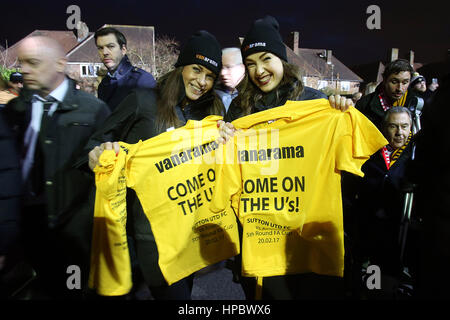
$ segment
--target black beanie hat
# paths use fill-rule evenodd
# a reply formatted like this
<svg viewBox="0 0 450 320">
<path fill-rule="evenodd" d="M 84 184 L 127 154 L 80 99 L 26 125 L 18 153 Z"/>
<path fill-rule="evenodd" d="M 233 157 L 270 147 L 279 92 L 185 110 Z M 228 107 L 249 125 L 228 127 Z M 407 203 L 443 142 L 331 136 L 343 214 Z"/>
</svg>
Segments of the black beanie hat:
<svg viewBox="0 0 450 320">
<path fill-rule="evenodd" d="M 270 52 L 276 55 L 281 59 L 287 62 L 287 57 L 286 48 L 279 32 L 279 25 L 276 19 L 271 16 L 264 16 L 266 17 L 254 21 L 250 29 L 244 39 L 241 48 L 242 55 L 244 59 L 250 55 L 259 52 Z"/>
<path fill-rule="evenodd" d="M 222 66 L 222 52 L 220 44 L 214 36 L 205 30 L 200 30 L 192 35 L 180 53 L 177 61 L 174 67 L 178 67 L 193 64 L 199 64 L 204 66 L 217 75 L 219 74 Z"/>
<path fill-rule="evenodd" d="M 426 81 L 424 77 L 417 72 L 415 72 L 412 76 L 410 83 L 410 87 L 414 87 L 413 86 L 421 81 Z"/>
<path fill-rule="evenodd" d="M 21 73 L 19 72 L 15 72 L 11 74 L 9 80 L 10 81 L 14 83 L 23 83 L 23 77 Z"/>
</svg>

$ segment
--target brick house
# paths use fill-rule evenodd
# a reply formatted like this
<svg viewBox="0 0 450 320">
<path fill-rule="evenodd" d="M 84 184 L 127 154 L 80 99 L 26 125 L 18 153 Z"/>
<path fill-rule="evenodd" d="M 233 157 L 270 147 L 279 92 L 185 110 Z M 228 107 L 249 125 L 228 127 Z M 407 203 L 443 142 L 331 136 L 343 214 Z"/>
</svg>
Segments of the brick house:
<svg viewBox="0 0 450 320">
<path fill-rule="evenodd" d="M 363 80 L 334 56 L 332 54 L 332 50 L 299 48 L 299 32 L 292 32 L 292 38 L 291 47 L 287 46 L 287 52 L 288 62 L 296 65 L 300 67 L 303 74 L 303 83 L 307 86 L 323 91 L 328 94 L 334 93 L 341 94 L 352 94 L 359 91 L 360 84 Z"/>
<path fill-rule="evenodd" d="M 141 68 L 151 73 L 155 70 L 155 46 L 154 27 L 150 26 L 137 26 L 115 25 L 108 25 L 106 24 L 101 27 L 114 27 L 123 33 L 127 40 L 127 54 L 133 65 Z M 76 78 L 96 78 L 99 70 L 104 67 L 100 59 L 97 50 L 94 37 L 94 33 L 90 33 L 84 40 L 67 52 L 68 63 L 67 70 L 68 74 Z"/>
<path fill-rule="evenodd" d="M 94 32 L 89 32 L 85 24 L 81 23 L 80 27 L 75 32 L 71 31 L 61 31 L 35 30 L 24 38 L 8 48 L 8 56 L 6 62 L 6 66 L 13 67 L 17 65 L 17 49 L 23 40 L 28 37 L 35 36 L 46 36 L 56 40 L 61 44 L 65 52 L 68 61 L 66 71 L 67 75 L 79 82 L 82 88 L 94 94 L 98 83 L 97 72 L 101 71 L 104 67 L 99 57 L 95 43 Z M 155 69 L 155 44 L 154 27 L 150 26 L 105 25 L 101 27 L 107 26 L 116 28 L 124 34 L 127 40 L 127 54 L 130 59 L 132 64 L 145 70 L 151 72 Z"/>
</svg>

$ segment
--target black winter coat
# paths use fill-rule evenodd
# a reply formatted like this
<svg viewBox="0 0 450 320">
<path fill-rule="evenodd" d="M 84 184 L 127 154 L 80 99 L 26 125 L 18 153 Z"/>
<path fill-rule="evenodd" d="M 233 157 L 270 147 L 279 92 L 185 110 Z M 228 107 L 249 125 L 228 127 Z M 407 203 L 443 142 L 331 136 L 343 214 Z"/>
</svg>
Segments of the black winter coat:
<svg viewBox="0 0 450 320">
<path fill-rule="evenodd" d="M 358 248 L 359 256 L 370 259 L 371 263 L 379 266 L 383 273 L 387 273 L 396 276 L 400 269 L 400 254 L 399 237 L 401 220 L 405 195 L 405 186 L 407 186 L 406 169 L 410 162 L 411 156 L 412 144 L 410 143 L 397 160 L 388 171 L 383 157 L 380 151 L 376 152 L 362 167 L 364 174 L 363 178 L 355 178 L 359 180 L 356 204 L 354 213 L 358 229 L 359 236 L 355 240 Z"/>
<path fill-rule="evenodd" d="M 94 133 L 85 147 L 86 154 L 95 147 L 106 141 L 122 141 L 128 143 L 136 143 L 140 140 L 145 140 L 153 137 L 161 133 L 156 129 L 157 106 L 157 92 L 153 89 L 135 89 L 125 98 L 116 110 L 110 115 L 101 128 Z M 176 113 L 180 121 L 185 124 L 187 120 L 200 120 L 209 115 L 207 109 L 214 102 L 214 97 L 211 93 L 202 97 L 194 103 L 186 106 L 182 109 L 176 105 Z M 87 162 L 86 157 L 78 163 Z M 179 100 L 181 104 L 184 94 Z"/>
<path fill-rule="evenodd" d="M 76 89 L 74 81 L 69 79 L 69 89 L 64 99 L 58 106 L 47 126 L 45 132 L 39 132 L 37 146 L 43 153 L 43 192 L 46 198 L 48 226 L 52 228 L 62 224 L 75 214 L 88 209 L 88 202 L 86 201 L 87 191 L 93 189 L 93 182 L 90 176 L 79 171 L 73 166 L 75 161 L 80 154 L 89 137 L 103 122 L 110 113 L 108 106 L 102 101 L 90 94 Z M 31 105 L 32 93 L 24 88 L 18 98 L 11 100 L 5 107 L 5 115 L 11 127 L 17 132 L 19 146 L 23 146 L 23 136 L 29 124 L 31 117 Z"/>
<path fill-rule="evenodd" d="M 153 88 L 156 86 L 156 82 L 151 74 L 139 68 L 132 66 L 128 58 L 125 54 L 121 61 L 116 72 L 119 76 L 119 78 L 114 78 L 107 75 L 105 76 L 99 85 L 98 90 L 98 98 L 106 102 L 112 111 L 117 107 L 120 103 L 133 89 L 140 88 Z"/>
</svg>

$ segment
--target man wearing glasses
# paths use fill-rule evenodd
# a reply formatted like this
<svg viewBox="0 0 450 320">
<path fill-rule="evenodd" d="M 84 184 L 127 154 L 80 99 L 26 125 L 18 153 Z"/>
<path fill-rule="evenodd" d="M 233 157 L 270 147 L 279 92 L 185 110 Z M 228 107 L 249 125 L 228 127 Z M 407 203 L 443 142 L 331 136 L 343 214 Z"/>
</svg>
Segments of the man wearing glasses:
<svg viewBox="0 0 450 320">
<path fill-rule="evenodd" d="M 222 68 L 220 74 L 220 83 L 215 91 L 222 101 L 227 112 L 229 106 L 231 102 L 238 94 L 237 87 L 244 77 L 245 73 L 245 67 L 242 60 L 241 52 L 239 48 L 226 48 L 222 50 Z"/>
</svg>

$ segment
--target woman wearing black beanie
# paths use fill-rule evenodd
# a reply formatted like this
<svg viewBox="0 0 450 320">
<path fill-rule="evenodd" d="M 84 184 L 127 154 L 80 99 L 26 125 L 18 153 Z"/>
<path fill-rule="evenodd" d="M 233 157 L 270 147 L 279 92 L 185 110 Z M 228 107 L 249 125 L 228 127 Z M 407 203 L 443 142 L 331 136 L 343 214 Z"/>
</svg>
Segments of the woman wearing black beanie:
<svg viewBox="0 0 450 320">
<path fill-rule="evenodd" d="M 94 169 L 103 150 L 114 149 L 118 152 L 119 147 L 117 142 L 112 143 L 107 141 L 122 141 L 128 143 L 133 143 L 151 138 L 169 129 L 183 126 L 189 120 L 200 120 L 209 115 L 223 115 L 225 110 L 221 101 L 212 89 L 220 72 L 222 58 L 221 46 L 213 35 L 203 30 L 192 35 L 182 50 L 175 65 L 175 69 L 160 78 L 155 89 L 136 89 L 124 99 L 105 122 L 102 128 L 93 135 L 85 148 L 89 153 L 89 168 Z M 193 275 L 168 286 L 158 265 L 158 253 L 155 240 L 152 233 L 150 224 L 134 191 L 130 189 L 127 192 L 127 232 L 133 267 L 133 277 L 135 284 L 141 275 L 150 289 L 152 296 L 158 300 L 190 300 L 193 281 Z"/>
<path fill-rule="evenodd" d="M 232 102 L 225 117 L 225 121 L 232 121 L 243 116 L 264 110 L 283 105 L 289 100 L 297 101 L 323 98 L 328 99 L 325 94 L 312 88 L 304 86 L 302 82 L 299 68 L 287 62 L 286 47 L 279 32 L 279 25 L 276 19 L 271 16 L 267 16 L 254 22 L 244 39 L 241 48 L 242 55 L 247 71 L 245 77 L 239 86 L 239 95 Z M 335 101 L 338 108 L 345 110 L 352 100 L 331 95 L 330 100 L 334 107 Z"/>
<path fill-rule="evenodd" d="M 247 72 L 245 77 L 238 87 L 239 94 L 232 102 L 225 117 L 225 121 L 232 121 L 238 118 L 261 111 L 284 105 L 288 100 L 297 101 L 323 98 L 328 99 L 325 94 L 315 89 L 304 86 L 301 80 L 300 71 L 298 67 L 287 62 L 286 48 L 280 35 L 278 22 L 272 16 L 267 16 L 262 19 L 255 20 L 243 41 L 241 48 L 242 55 Z M 262 299 L 285 299 L 340 298 L 342 293 L 343 285 L 341 278 L 308 273 L 267 277 L 263 277 L 262 290 Z M 256 291 L 256 278 L 248 277 L 240 277 L 240 259 L 238 259 L 237 267 L 234 272 L 238 274 L 247 299 L 254 300 Z M 338 96 L 331 96 L 330 103 L 334 107 L 344 111 L 352 104 L 350 99 L 342 99 Z M 220 126 L 221 134 L 224 140 L 233 135 L 234 127 L 229 123 L 221 121 Z"/>
</svg>

